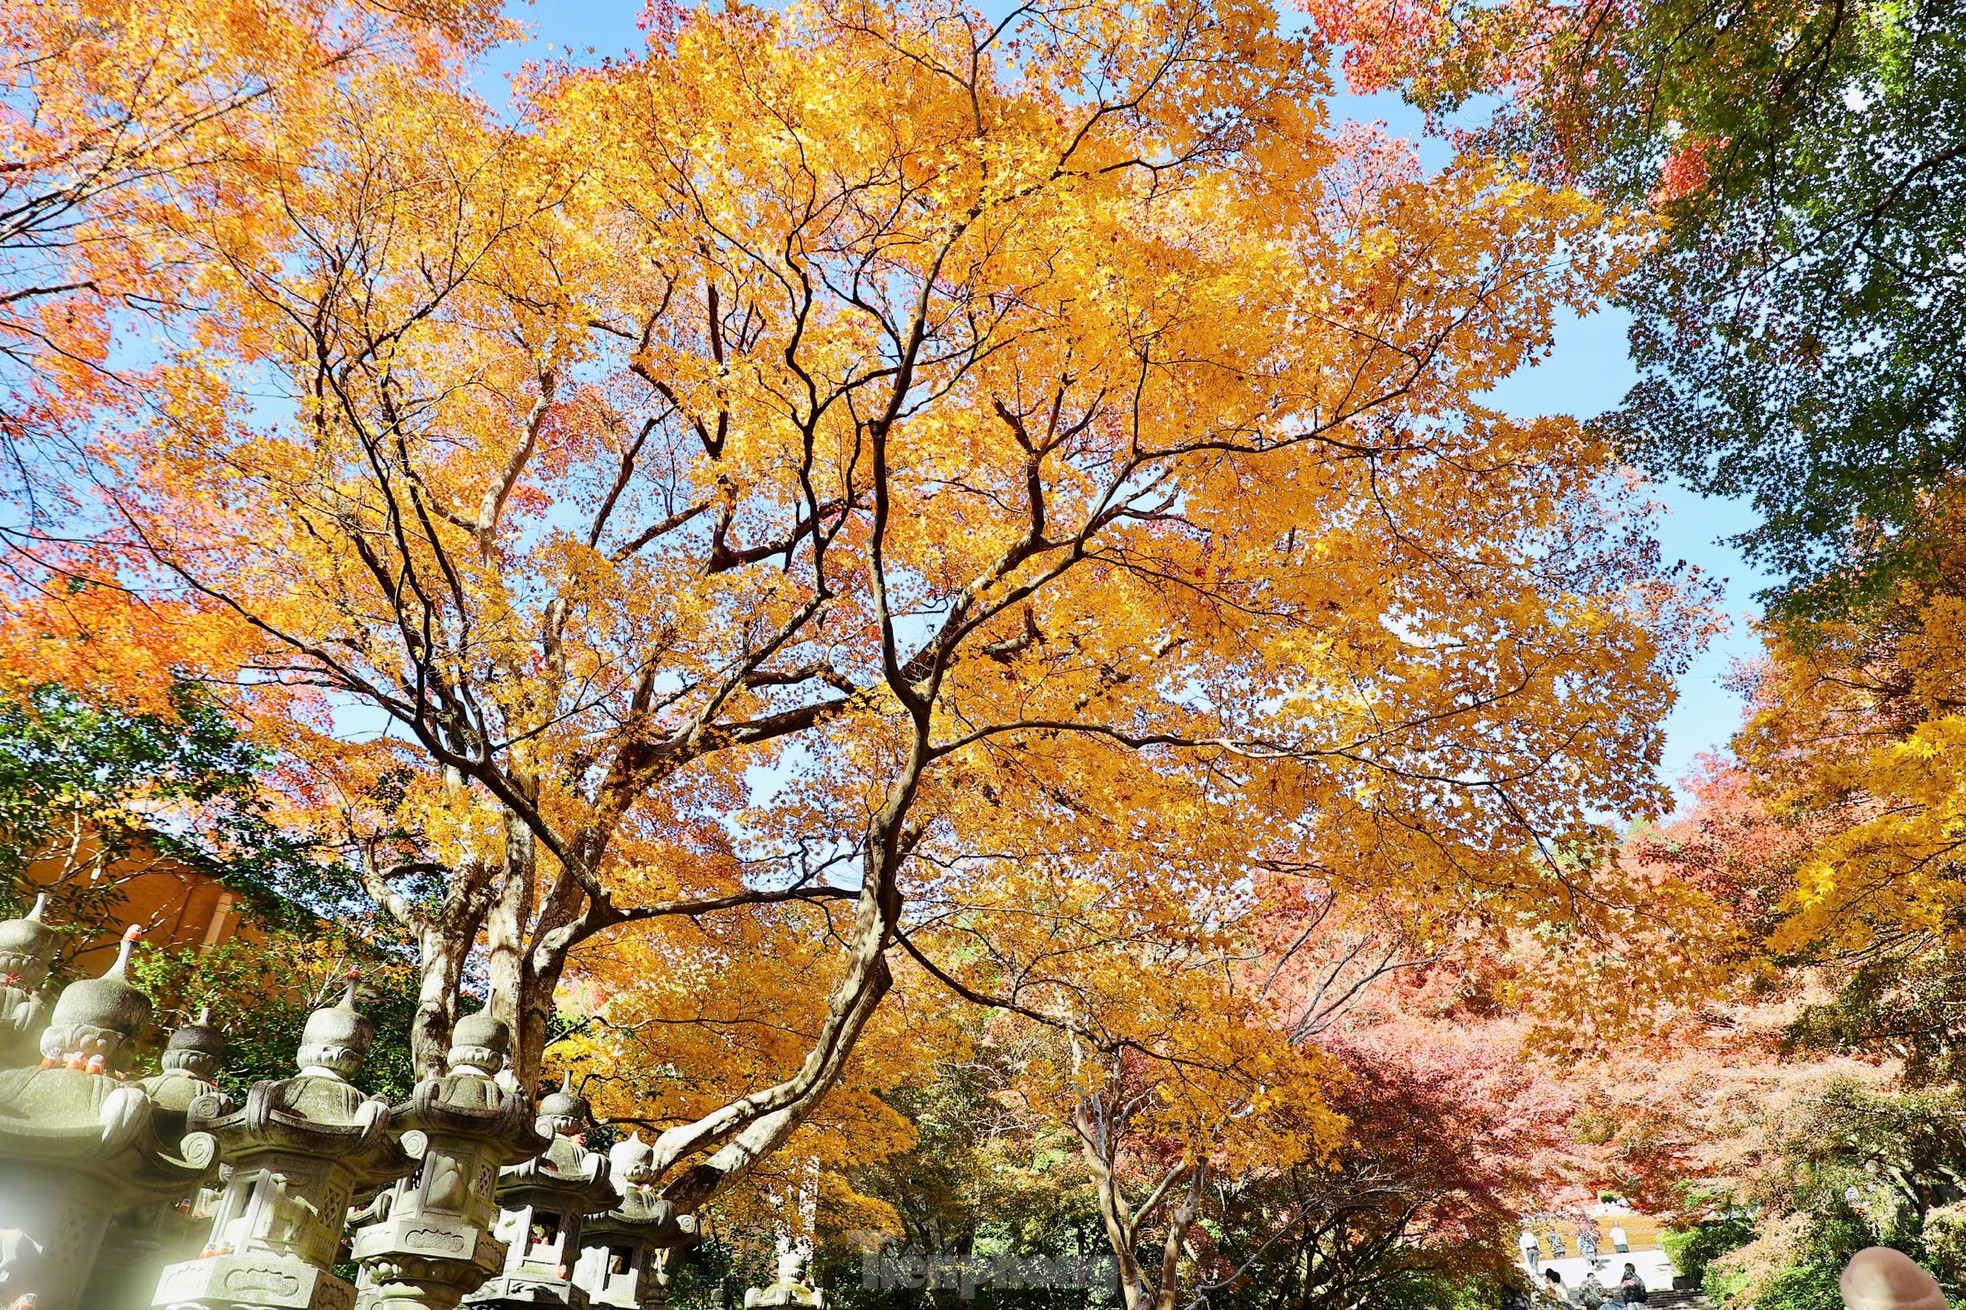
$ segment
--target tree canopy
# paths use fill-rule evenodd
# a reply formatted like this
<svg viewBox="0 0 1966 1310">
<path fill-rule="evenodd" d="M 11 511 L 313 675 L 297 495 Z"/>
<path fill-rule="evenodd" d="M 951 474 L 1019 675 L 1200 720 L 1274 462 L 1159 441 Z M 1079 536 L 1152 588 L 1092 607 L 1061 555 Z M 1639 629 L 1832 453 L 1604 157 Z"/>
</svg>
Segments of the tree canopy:
<svg viewBox="0 0 1966 1310">
<path fill-rule="evenodd" d="M 1930 562 L 1917 543 L 1930 526 L 1926 502 L 1954 494 L 1961 449 L 1961 232 L 1957 195 L 1966 178 L 1965 11 L 1957 3 L 1710 3 L 1706 0 L 1478 5 L 1428 1 L 1367 5 L 1307 3 L 1331 33 L 1353 41 L 1352 72 L 1364 88 L 1396 84 L 1446 123 L 1477 115 L 1476 141 L 1521 153 L 1537 175 L 1584 182 L 1615 203 L 1657 219 L 1658 243 L 1617 298 L 1633 315 L 1632 356 L 1641 377 L 1612 423 L 1625 449 L 1643 466 L 1711 494 L 1750 498 L 1760 521 L 1740 541 L 1777 583 L 1769 598 L 1788 613 L 1828 614 L 1882 596 L 1895 576 Z M 1497 115 L 1482 121 L 1483 96 L 1501 92 Z"/>
<path fill-rule="evenodd" d="M 834 1087 L 893 978 L 889 949 L 932 924 L 989 924 L 1049 883 L 1082 889 L 1063 917 L 1122 942 L 1245 898 L 1251 869 L 1289 856 L 1339 888 L 1478 913 L 1497 930 L 1594 904 L 1575 887 L 1607 814 L 1656 810 L 1657 720 L 1700 623 L 1625 500 L 1611 447 L 1562 420 L 1512 421 L 1479 398 L 1545 343 L 1560 309 L 1586 310 L 1628 266 L 1620 230 L 1582 193 L 1521 180 L 1480 154 L 1430 174 L 1395 142 L 1326 121 L 1328 51 L 1260 6 L 1175 0 L 1137 11 L 1031 6 L 996 24 L 937 4 L 697 11 L 658 22 L 644 59 L 533 74 L 510 121 L 471 91 L 465 38 L 333 63 L 299 108 L 268 96 L 252 149 L 146 179 L 171 227 L 169 323 L 54 479 L 96 529 L 81 543 L 29 534 L 11 630 L 102 674 L 195 656 L 223 704 L 274 758 L 284 820 L 314 835 L 417 942 L 425 978 L 414 1046 L 425 1068 L 438 1055 L 468 969 L 518 1029 L 521 1077 L 540 1065 L 558 988 L 590 944 L 636 932 L 707 1000 L 745 992 L 755 946 L 706 968 L 705 937 L 748 922 L 811 953 L 795 986 L 820 998 L 791 1053 L 656 1138 L 674 1197 L 695 1204 L 741 1178 Z"/>
</svg>

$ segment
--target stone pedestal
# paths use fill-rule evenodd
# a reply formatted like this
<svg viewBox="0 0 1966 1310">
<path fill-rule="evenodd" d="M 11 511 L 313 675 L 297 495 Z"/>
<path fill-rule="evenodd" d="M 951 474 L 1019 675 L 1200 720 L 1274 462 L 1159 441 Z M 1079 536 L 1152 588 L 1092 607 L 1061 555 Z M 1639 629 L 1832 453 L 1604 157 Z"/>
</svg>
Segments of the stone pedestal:
<svg viewBox="0 0 1966 1310">
<path fill-rule="evenodd" d="M 195 1257 L 208 1231 L 212 1212 L 210 1205 L 222 1192 L 209 1188 L 171 1203 L 133 1206 L 117 1213 L 112 1219 L 80 1304 L 87 1310 L 149 1310 L 161 1274 L 171 1263 Z"/>
<path fill-rule="evenodd" d="M 654 1151 L 635 1134 L 609 1151 L 611 1168 L 620 1202 L 608 1212 L 588 1218 L 583 1229 L 581 1254 L 574 1270 L 574 1281 L 586 1291 L 591 1306 L 627 1310 L 659 1310 L 667 1305 L 668 1263 L 678 1251 L 694 1246 L 699 1240 L 695 1216 L 681 1214 L 655 1191 Z"/>
<path fill-rule="evenodd" d="M 777 1279 L 765 1289 L 749 1289 L 745 1294 L 744 1305 L 748 1310 L 752 1307 L 825 1307 L 825 1293 L 812 1287 L 805 1275 L 806 1256 L 795 1251 L 782 1254 L 777 1259 Z"/>
<path fill-rule="evenodd" d="M 199 1099 L 189 1112 L 192 1126 L 210 1135 L 230 1172 L 215 1208 L 208 1240 L 200 1257 L 169 1265 L 160 1279 L 152 1305 L 169 1310 L 351 1310 L 355 1288 L 331 1272 L 350 1206 L 369 1202 L 381 1189 L 409 1172 L 414 1163 L 389 1133 L 389 1107 L 381 1099 L 365 1097 L 347 1081 L 359 1068 L 372 1034 L 367 1020 L 354 1010 L 352 984 L 340 1005 L 314 1012 L 306 1023 L 296 1077 L 255 1083 L 243 1108 L 230 1111 L 215 1098 Z"/>
<path fill-rule="evenodd" d="M 611 1183 L 607 1158 L 587 1150 L 579 1137 L 588 1117 L 588 1104 L 563 1083 L 562 1089 L 542 1099 L 537 1127 L 552 1138 L 545 1152 L 501 1172 L 497 1190 L 501 1215 L 494 1235 L 508 1247 L 503 1269 L 466 1300 L 472 1305 L 498 1308 L 556 1306 L 587 1310 L 587 1292 L 573 1280 L 573 1269 L 580 1255 L 584 1217 L 611 1209 L 618 1199 Z"/>
<path fill-rule="evenodd" d="M 82 1301 L 89 1310 L 146 1310 L 165 1265 L 197 1255 L 219 1193 L 201 1186 L 166 1205 L 146 1203 L 126 1208 L 114 1216 Z M 188 1112 L 199 1099 L 219 1096 L 216 1078 L 222 1065 L 226 1044 L 222 1033 L 211 1025 L 208 1011 L 172 1033 L 161 1059 L 162 1072 L 141 1082 L 167 1141 L 182 1138 L 188 1130 Z"/>
<path fill-rule="evenodd" d="M 168 1116 L 161 1115 L 141 1084 L 123 1081 L 137 1035 L 150 1014 L 150 1001 L 126 981 L 134 933 L 127 935 L 117 961 L 103 977 L 75 982 L 60 995 L 42 1039 L 41 1067 L 0 1072 L 0 1252 L 0 1305 L 28 1298 L 36 1310 L 99 1310 L 84 1295 L 112 1218 L 120 1211 L 168 1208 L 179 1198 L 194 1194 L 214 1162 L 214 1140 L 196 1131 L 178 1140 Z"/>
<path fill-rule="evenodd" d="M 491 1233 L 498 1216 L 497 1185 L 500 1169 L 530 1158 L 549 1147 L 549 1137 L 535 1126 L 529 1098 L 494 1081 L 509 1052 L 510 1034 L 503 1024 L 479 1013 L 457 1023 L 446 1076 L 418 1083 L 410 1100 L 392 1111 L 405 1150 L 419 1161 L 418 1171 L 379 1197 L 375 1221 L 357 1231 L 352 1253 L 361 1266 L 356 1303 L 360 1310 L 450 1310 L 506 1265 L 507 1246 Z"/>
</svg>

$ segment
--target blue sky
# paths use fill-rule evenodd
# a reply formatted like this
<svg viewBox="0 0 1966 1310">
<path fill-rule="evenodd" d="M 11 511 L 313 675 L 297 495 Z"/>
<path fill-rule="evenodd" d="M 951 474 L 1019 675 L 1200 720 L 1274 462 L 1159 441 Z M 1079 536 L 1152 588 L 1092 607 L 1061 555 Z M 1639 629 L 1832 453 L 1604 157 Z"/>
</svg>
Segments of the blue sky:
<svg viewBox="0 0 1966 1310">
<path fill-rule="evenodd" d="M 1680 680 L 1678 702 L 1666 724 L 1665 778 L 1676 782 L 1692 770 L 1697 756 L 1722 747 L 1739 722 L 1742 702 L 1722 684 L 1735 660 L 1752 657 L 1757 648 L 1747 624 L 1757 610 L 1752 596 L 1770 581 L 1721 540 L 1753 526 L 1756 517 L 1745 503 L 1698 496 L 1676 486 L 1660 485 L 1653 495 L 1666 509 L 1658 528 L 1666 560 L 1683 560 L 1724 583 L 1724 604 L 1731 626 Z M 1520 417 L 1549 414 L 1591 417 L 1616 406 L 1635 378 L 1626 345 L 1626 319 L 1613 310 L 1561 324 L 1551 357 L 1510 379 L 1492 398 L 1506 411 Z M 579 63 L 590 48 L 598 57 L 638 51 L 642 39 L 635 22 L 644 0 L 538 0 L 508 5 L 508 13 L 532 27 L 533 40 L 525 46 L 505 49 L 493 62 L 494 69 L 508 70 L 524 59 L 571 53 Z M 1385 122 L 1402 135 L 1419 136 L 1418 118 L 1394 97 L 1343 97 L 1333 106 L 1336 117 Z M 1444 149 L 1434 144 L 1422 152 L 1430 165 L 1444 157 Z M 481 88 L 494 101 L 502 98 L 494 85 Z"/>
<path fill-rule="evenodd" d="M 1663 776 L 1676 783 L 1694 769 L 1697 756 L 1722 748 L 1740 721 L 1743 702 L 1723 685 L 1735 661 L 1753 657 L 1759 647 L 1748 625 L 1759 610 L 1753 596 L 1773 581 L 1721 541 L 1755 526 L 1757 517 L 1745 502 L 1697 495 L 1668 483 L 1655 485 L 1650 496 L 1664 507 L 1657 529 L 1666 561 L 1683 560 L 1724 584 L 1723 603 L 1730 626 L 1679 680 L 1677 704 L 1667 722 Z M 1607 309 L 1582 320 L 1570 319 L 1559 326 L 1551 357 L 1509 379 L 1492 396 L 1503 410 L 1520 417 L 1559 413 L 1588 418 L 1615 407 L 1636 378 L 1627 349 L 1627 316 Z"/>
</svg>

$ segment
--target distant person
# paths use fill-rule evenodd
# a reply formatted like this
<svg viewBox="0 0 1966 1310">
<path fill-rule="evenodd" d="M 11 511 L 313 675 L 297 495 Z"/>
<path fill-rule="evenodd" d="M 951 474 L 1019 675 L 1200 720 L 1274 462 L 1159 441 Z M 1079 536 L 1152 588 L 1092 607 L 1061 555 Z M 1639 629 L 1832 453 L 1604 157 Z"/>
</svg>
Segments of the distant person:
<svg viewBox="0 0 1966 1310">
<path fill-rule="evenodd" d="M 1520 1235 L 1519 1244 L 1524 1261 L 1532 1277 L 1538 1271 L 1540 1262 L 1540 1243 L 1533 1231 L 1526 1230 Z"/>
<path fill-rule="evenodd" d="M 1578 1249 L 1580 1254 L 1588 1259 L 1595 1259 L 1599 1251 L 1598 1237 L 1594 1220 L 1586 1219 L 1579 1224 L 1578 1233 Z"/>
<path fill-rule="evenodd" d="M 1548 1232 L 1548 1237 L 1552 1259 L 1561 1259 L 1567 1255 L 1567 1250 L 1560 1231 L 1553 1226 Z"/>
<path fill-rule="evenodd" d="M 1627 1306 L 1647 1304 L 1649 1294 L 1642 1279 L 1636 1271 L 1633 1263 L 1627 1262 L 1623 1268 L 1619 1286 L 1621 1302 Z"/>
<path fill-rule="evenodd" d="M 1627 1253 L 1630 1249 L 1625 1230 L 1620 1226 L 1613 1226 L 1610 1231 L 1610 1236 L 1615 1252 L 1620 1253 Z"/>
</svg>

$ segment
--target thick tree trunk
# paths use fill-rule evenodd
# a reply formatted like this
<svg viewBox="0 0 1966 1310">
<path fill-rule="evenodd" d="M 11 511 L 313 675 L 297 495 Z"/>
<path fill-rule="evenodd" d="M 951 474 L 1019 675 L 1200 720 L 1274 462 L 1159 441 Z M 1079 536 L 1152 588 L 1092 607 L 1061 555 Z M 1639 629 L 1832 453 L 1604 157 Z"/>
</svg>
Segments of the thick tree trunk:
<svg viewBox="0 0 1966 1310">
<path fill-rule="evenodd" d="M 707 1121 L 726 1117 L 747 1125 L 727 1137 L 707 1161 L 687 1169 L 664 1188 L 663 1195 L 685 1212 L 691 1212 L 747 1175 L 754 1166 L 789 1137 L 822 1097 L 832 1088 L 867 1021 L 893 983 L 885 958 L 877 954 L 856 984 L 843 1012 L 836 1012 L 837 1023 L 830 1021 L 799 1074 L 782 1084 L 734 1103 L 680 1132 L 688 1133 Z M 783 1099 L 785 1104 L 755 1119 L 742 1115 L 752 1104 Z M 663 1142 L 669 1132 L 657 1140 L 658 1152 L 667 1149 L 678 1159 L 689 1152 Z"/>
<path fill-rule="evenodd" d="M 885 952 L 901 906 L 897 876 L 903 845 L 898 823 L 906 810 L 920 766 L 917 759 L 871 832 L 862 885 L 847 942 L 847 968 L 829 998 L 828 1013 L 800 1070 L 790 1079 L 737 1100 L 691 1124 L 665 1131 L 655 1141 L 659 1168 L 663 1168 L 713 1146 L 711 1158 L 680 1173 L 664 1189 L 664 1197 L 688 1213 L 737 1182 L 789 1136 L 836 1083 L 864 1028 L 893 984 Z"/>
<path fill-rule="evenodd" d="M 1075 1108 L 1073 1126 L 1081 1141 L 1083 1157 L 1091 1174 L 1108 1243 L 1116 1262 L 1117 1282 L 1126 1310 L 1153 1310 L 1155 1300 L 1137 1260 L 1136 1226 L 1120 1189 L 1111 1149 L 1111 1136 L 1102 1110 L 1093 1097 L 1084 1097 Z"/>
<path fill-rule="evenodd" d="M 426 927 L 420 932 L 421 980 L 417 1008 L 411 1028 L 411 1050 L 415 1073 L 420 1078 L 437 1076 L 445 1072 L 464 964 L 471 944 L 470 937 L 461 938 L 454 925 L 440 923 Z"/>
<path fill-rule="evenodd" d="M 545 1022 L 528 1027 L 529 1014 L 538 1004 L 529 985 L 527 951 L 537 877 L 537 845 L 531 829 L 508 809 L 504 814 L 503 868 L 497 895 L 487 916 L 487 973 L 490 992 L 488 1007 L 509 1026 L 513 1038 L 512 1073 L 521 1088 L 530 1091 L 537 1077 L 545 1039 Z M 550 994 L 543 1006 L 550 1013 Z"/>
<path fill-rule="evenodd" d="M 1206 1171 L 1206 1161 L 1200 1161 L 1192 1164 L 1186 1189 L 1182 1199 L 1170 1216 L 1167 1233 L 1164 1242 L 1158 1289 L 1154 1304 L 1155 1310 L 1174 1310 L 1179 1286 L 1179 1259 L 1185 1239 L 1199 1212 Z"/>
<path fill-rule="evenodd" d="M 514 1068 L 524 1080 L 537 1080 L 549 1034 L 554 998 L 564 970 L 564 958 L 542 970 L 537 967 L 534 955 L 527 955 L 522 972 L 521 996 L 514 1033 Z"/>
<path fill-rule="evenodd" d="M 885 952 L 902 907 L 897 874 L 910 842 L 901 825 L 914 796 L 926 754 L 925 726 L 881 813 L 870 826 L 862 885 L 847 939 L 847 966 L 829 998 L 828 1012 L 801 1067 L 791 1078 L 735 1100 L 691 1123 L 667 1130 L 654 1142 L 657 1172 L 669 1170 L 706 1151 L 712 1154 L 670 1178 L 663 1195 L 687 1214 L 738 1181 L 789 1136 L 837 1081 L 868 1021 L 893 984 Z M 541 904 L 538 840 L 532 827 L 508 807 L 504 816 L 503 867 L 481 918 L 488 944 L 489 1009 L 511 1026 L 514 1038 L 512 1070 L 521 1087 L 532 1089 L 543 1057 L 555 991 L 574 945 L 622 919 L 593 895 L 597 870 L 607 843 L 604 833 L 574 843 Z M 433 946 L 427 948 L 426 986 L 434 991 L 448 974 L 448 955 Z M 459 964 L 476 936 L 476 921 L 468 933 L 443 939 Z"/>
<path fill-rule="evenodd" d="M 1116 1262 L 1117 1280 L 1126 1310 L 1174 1310 L 1179 1290 L 1179 1262 L 1186 1236 L 1198 1216 L 1205 1182 L 1205 1161 L 1186 1160 L 1163 1178 L 1136 1212 L 1127 1202 L 1117 1171 L 1118 1146 L 1104 1107 L 1096 1096 L 1086 1096 L 1075 1107 L 1072 1123 L 1093 1181 L 1106 1236 Z M 1172 1186 L 1185 1181 L 1180 1200 L 1169 1213 L 1155 1280 L 1150 1282 L 1138 1256 L 1145 1226 L 1152 1213 L 1164 1204 Z"/>
</svg>

